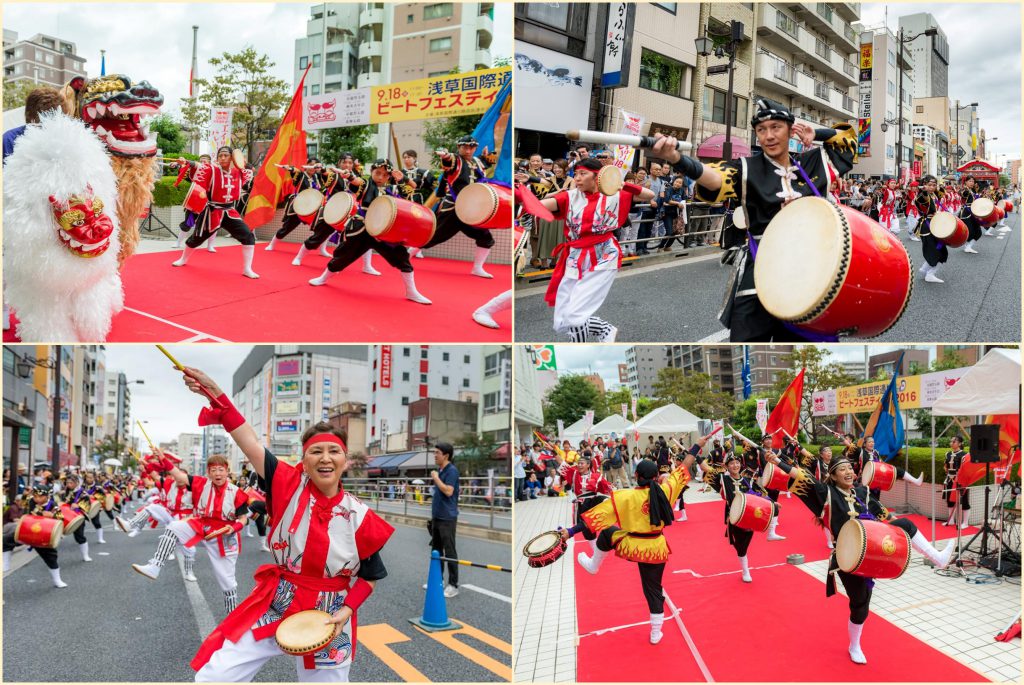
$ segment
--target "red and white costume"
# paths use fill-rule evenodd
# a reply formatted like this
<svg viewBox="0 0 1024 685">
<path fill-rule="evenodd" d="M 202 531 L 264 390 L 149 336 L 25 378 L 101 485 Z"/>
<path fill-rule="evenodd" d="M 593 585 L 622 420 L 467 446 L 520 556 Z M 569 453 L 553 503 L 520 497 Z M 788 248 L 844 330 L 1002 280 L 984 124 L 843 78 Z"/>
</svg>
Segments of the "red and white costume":
<svg viewBox="0 0 1024 685">
<path fill-rule="evenodd" d="M 206 191 L 208 200 L 211 204 L 209 215 L 209 224 L 204 229 L 211 232 L 220 227 L 225 213 L 230 217 L 236 219 L 242 218 L 234 207 L 234 203 L 240 198 L 242 186 L 252 180 L 254 172 L 250 169 L 239 169 L 232 163 L 226 172 L 219 165 L 207 164 L 201 164 L 195 172 L 194 183 Z M 233 205 L 228 209 L 217 209 L 217 205 Z"/>
<path fill-rule="evenodd" d="M 894 233 L 899 233 L 899 220 L 896 211 L 896 192 L 888 187 L 883 187 L 880 192 L 879 222 L 882 227 Z"/>
<path fill-rule="evenodd" d="M 190 664 L 197 670 L 196 681 L 249 682 L 268 659 L 284 654 L 273 637 L 281 619 L 303 610 L 318 609 L 334 614 L 346 604 L 354 609 L 352 618 L 326 647 L 312 655 L 295 657 L 298 681 L 346 681 L 355 648 L 358 604 L 370 594 L 369 583 L 356 577 L 362 561 L 379 551 L 395 530 L 358 499 L 341 489 L 335 497 L 324 497 L 299 467 L 276 461 L 268 495 L 273 528 L 267 537 L 275 563 L 261 566 L 255 573 L 256 588 L 207 638 Z"/>
<path fill-rule="evenodd" d="M 611 485 L 592 464 L 589 474 L 581 474 L 577 467 L 563 463 L 559 468 L 559 473 L 577 498 L 598 494 L 610 495 L 612 491 Z"/>
</svg>

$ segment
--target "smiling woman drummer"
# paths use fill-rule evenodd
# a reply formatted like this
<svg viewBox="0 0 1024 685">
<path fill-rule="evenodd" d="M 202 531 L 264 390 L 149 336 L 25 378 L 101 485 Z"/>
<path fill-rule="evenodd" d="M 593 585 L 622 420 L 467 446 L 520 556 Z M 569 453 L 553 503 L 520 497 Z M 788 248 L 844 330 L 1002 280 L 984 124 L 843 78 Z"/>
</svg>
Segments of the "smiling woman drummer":
<svg viewBox="0 0 1024 685">
<path fill-rule="evenodd" d="M 202 409 L 199 425 L 221 424 L 244 453 L 259 479 L 273 523 L 268 539 L 274 563 L 261 566 L 255 574 L 256 588 L 205 640 L 190 665 L 197 670 L 196 681 L 250 682 L 266 661 L 277 655 L 295 654 L 299 682 L 347 682 L 356 640 L 356 618 L 359 607 L 373 593 L 376 582 L 388 575 L 379 552 L 395 530 L 340 485 L 347 464 L 346 433 L 321 422 L 302 433 L 302 464 L 295 467 L 280 461 L 262 445 L 254 430 L 217 385 L 199 369 L 185 368 L 185 382 L 190 390 L 203 395 L 205 387 L 221 406 Z"/>
</svg>

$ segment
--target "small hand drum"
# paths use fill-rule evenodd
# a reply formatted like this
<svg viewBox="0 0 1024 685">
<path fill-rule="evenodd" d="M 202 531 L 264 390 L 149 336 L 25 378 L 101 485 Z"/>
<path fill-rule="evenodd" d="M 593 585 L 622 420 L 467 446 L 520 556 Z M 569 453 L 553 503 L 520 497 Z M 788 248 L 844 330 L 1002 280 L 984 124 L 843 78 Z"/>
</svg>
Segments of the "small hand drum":
<svg viewBox="0 0 1024 685">
<path fill-rule="evenodd" d="M 313 653 L 327 646 L 334 639 L 339 624 L 325 624 L 324 622 L 332 617 L 330 613 L 318 610 L 308 610 L 295 613 L 281 621 L 275 633 L 275 638 L 281 650 L 288 654 L 299 656 Z"/>
<path fill-rule="evenodd" d="M 621 169 L 613 165 L 606 165 L 599 170 L 597 174 L 597 183 L 599 191 L 606 196 L 612 196 L 617 194 L 623 187 L 623 175 Z"/>
<path fill-rule="evenodd" d="M 232 160 L 234 164 L 238 169 L 243 170 L 246 168 L 246 159 L 244 154 L 241 149 L 236 148 L 232 152 Z"/>
<path fill-rule="evenodd" d="M 567 541 L 563 540 L 558 531 L 549 531 L 540 534 L 529 541 L 523 548 L 523 555 L 527 557 L 529 566 L 536 568 L 544 567 L 553 563 L 561 557 L 567 549 Z"/>
</svg>

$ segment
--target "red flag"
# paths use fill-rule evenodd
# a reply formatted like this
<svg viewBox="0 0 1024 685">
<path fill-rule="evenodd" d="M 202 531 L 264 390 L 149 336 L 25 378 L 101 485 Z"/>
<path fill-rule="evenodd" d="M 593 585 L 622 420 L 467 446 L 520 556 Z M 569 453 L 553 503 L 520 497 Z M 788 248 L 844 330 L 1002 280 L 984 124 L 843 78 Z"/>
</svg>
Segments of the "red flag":
<svg viewBox="0 0 1024 685">
<path fill-rule="evenodd" d="M 1020 434 L 1020 417 L 1015 414 L 1005 414 L 1003 415 L 990 415 L 986 417 L 985 424 L 996 424 L 1000 426 L 999 443 L 999 462 L 991 464 L 991 470 L 999 480 L 1006 477 L 1007 470 L 1020 463 L 1021 457 L 1019 448 L 1013 449 L 1019 444 Z M 969 454 L 965 457 L 957 474 L 958 483 L 963 487 L 968 487 L 982 478 L 985 473 L 985 463 L 973 463 Z"/>
<path fill-rule="evenodd" d="M 799 420 L 802 397 L 805 368 L 800 371 L 780 397 L 778 402 L 768 418 L 764 432 L 772 434 L 772 447 L 776 449 L 783 447 L 785 438 L 783 431 L 796 438 L 799 428 Z"/>
<path fill-rule="evenodd" d="M 245 221 L 250 228 L 254 229 L 266 223 L 272 219 L 278 203 L 283 196 L 290 181 L 285 171 L 274 165 L 285 164 L 296 166 L 304 164 L 307 158 L 306 137 L 303 129 L 302 110 L 302 98 L 304 79 L 312 64 L 310 63 L 303 75 L 274 139 L 265 157 L 263 165 L 254 179 L 245 217 Z"/>
</svg>

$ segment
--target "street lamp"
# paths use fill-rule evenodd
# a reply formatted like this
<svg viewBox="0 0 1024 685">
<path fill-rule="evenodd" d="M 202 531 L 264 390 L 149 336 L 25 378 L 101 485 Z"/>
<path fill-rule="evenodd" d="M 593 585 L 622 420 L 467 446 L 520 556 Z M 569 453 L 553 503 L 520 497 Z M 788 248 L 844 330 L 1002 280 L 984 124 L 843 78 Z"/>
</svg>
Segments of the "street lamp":
<svg viewBox="0 0 1024 685">
<path fill-rule="evenodd" d="M 904 71 L 903 64 L 903 48 L 904 44 L 912 42 L 922 36 L 934 36 L 938 34 L 938 29 L 933 27 L 911 36 L 904 36 L 904 30 L 901 26 L 898 36 L 898 55 L 897 62 L 899 77 L 898 97 L 899 101 L 898 106 L 898 120 L 899 128 L 898 133 L 896 163 L 896 178 L 902 178 L 903 136 L 903 75 Z"/>
<path fill-rule="evenodd" d="M 959 139 L 959 119 L 960 107 L 961 109 L 959 98 L 956 101 L 956 142 L 957 148 L 963 149 Z M 961 157 L 962 156 L 957 152 L 955 168 L 959 168 Z M 977 107 L 979 103 L 973 102 L 966 105 L 970 107 Z"/>
<path fill-rule="evenodd" d="M 729 23 L 731 33 L 727 36 L 699 37 L 695 39 L 695 47 L 698 55 L 706 57 L 713 53 L 720 58 L 728 55 L 729 59 L 727 67 L 728 75 L 728 82 L 725 107 L 725 123 L 726 127 L 725 138 L 722 149 L 722 159 L 729 162 L 732 158 L 731 128 L 733 117 L 732 106 L 733 102 L 734 70 L 735 60 L 739 45 L 742 41 L 744 28 L 743 23 L 732 19 Z M 726 42 L 720 44 L 713 39 L 725 39 Z"/>
</svg>

